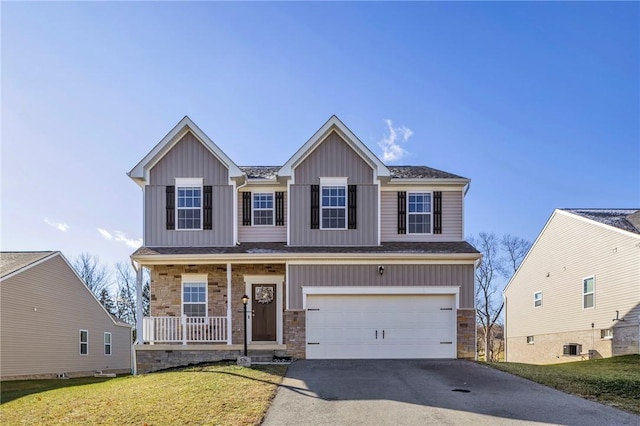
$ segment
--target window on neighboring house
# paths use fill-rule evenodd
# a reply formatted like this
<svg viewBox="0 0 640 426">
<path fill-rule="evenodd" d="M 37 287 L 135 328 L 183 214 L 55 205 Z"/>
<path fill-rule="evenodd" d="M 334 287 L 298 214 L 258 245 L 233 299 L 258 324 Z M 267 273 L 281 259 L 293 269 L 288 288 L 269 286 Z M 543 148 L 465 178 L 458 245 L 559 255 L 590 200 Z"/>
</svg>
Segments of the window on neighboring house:
<svg viewBox="0 0 640 426">
<path fill-rule="evenodd" d="M 527 336 L 527 344 L 534 344 L 534 336 Z"/>
<path fill-rule="evenodd" d="M 578 355 L 581 353 L 582 349 L 582 345 L 574 343 L 570 343 L 563 346 L 563 355 Z"/>
<path fill-rule="evenodd" d="M 542 306 L 542 291 L 538 291 L 534 293 L 534 307 L 538 307 Z"/>
<path fill-rule="evenodd" d="M 274 193 L 253 193 L 253 225 L 274 225 Z"/>
<path fill-rule="evenodd" d="M 587 278 L 583 279 L 583 308 L 594 308 L 594 277 L 592 276 Z"/>
<path fill-rule="evenodd" d="M 347 191 L 346 179 L 325 179 L 321 178 L 321 229 L 346 229 L 346 224 L 347 199 L 346 195 Z"/>
<path fill-rule="evenodd" d="M 112 353 L 112 334 L 109 332 L 105 332 L 104 335 L 104 354 L 107 355 L 111 355 Z"/>
<path fill-rule="evenodd" d="M 207 275 L 183 275 L 183 315 L 190 317 L 207 317 Z"/>
<path fill-rule="evenodd" d="M 601 332 L 601 338 L 604 339 L 612 339 L 613 337 L 613 329 L 611 328 L 609 329 L 602 329 Z"/>
<path fill-rule="evenodd" d="M 80 355 L 88 355 L 88 330 L 80 330 L 79 338 L 80 348 Z"/>
<path fill-rule="evenodd" d="M 408 225 L 407 229 L 409 234 L 426 234 L 431 233 L 431 216 L 432 212 L 431 193 L 425 193 L 408 193 L 407 201 L 408 205 L 407 211 Z"/>
</svg>

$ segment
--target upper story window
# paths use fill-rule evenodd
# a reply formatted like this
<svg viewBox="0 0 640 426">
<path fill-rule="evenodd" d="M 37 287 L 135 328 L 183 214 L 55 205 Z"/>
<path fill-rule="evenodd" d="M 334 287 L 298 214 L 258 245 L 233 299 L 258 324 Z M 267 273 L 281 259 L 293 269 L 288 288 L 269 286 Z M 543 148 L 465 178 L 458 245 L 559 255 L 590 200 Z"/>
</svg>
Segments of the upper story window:
<svg viewBox="0 0 640 426">
<path fill-rule="evenodd" d="M 111 355 L 112 353 L 112 334 L 109 332 L 105 332 L 104 335 L 104 354 L 107 355 Z"/>
<path fill-rule="evenodd" d="M 425 192 L 409 192 L 407 201 L 408 205 L 407 213 L 408 225 L 408 234 L 426 234 L 431 233 L 432 213 L 431 193 Z"/>
<path fill-rule="evenodd" d="M 88 330 L 80 330 L 79 336 L 80 354 L 81 355 L 88 355 Z"/>
<path fill-rule="evenodd" d="M 253 193 L 253 225 L 274 225 L 274 193 Z"/>
<path fill-rule="evenodd" d="M 198 275 L 190 274 L 184 274 L 182 278 L 183 314 L 188 317 L 207 317 L 207 275 L 205 274 Z"/>
<path fill-rule="evenodd" d="M 534 307 L 541 307 L 542 305 L 542 291 L 538 291 L 534 293 Z"/>
<path fill-rule="evenodd" d="M 583 308 L 594 308 L 594 296 L 595 288 L 594 277 L 592 276 L 583 279 Z"/>
<path fill-rule="evenodd" d="M 321 229 L 347 229 L 347 224 L 346 218 L 347 214 L 347 178 L 321 178 Z"/>
<path fill-rule="evenodd" d="M 198 230 L 202 229 L 202 178 L 176 178 L 176 207 L 177 225 L 176 229 L 181 230 Z"/>
</svg>

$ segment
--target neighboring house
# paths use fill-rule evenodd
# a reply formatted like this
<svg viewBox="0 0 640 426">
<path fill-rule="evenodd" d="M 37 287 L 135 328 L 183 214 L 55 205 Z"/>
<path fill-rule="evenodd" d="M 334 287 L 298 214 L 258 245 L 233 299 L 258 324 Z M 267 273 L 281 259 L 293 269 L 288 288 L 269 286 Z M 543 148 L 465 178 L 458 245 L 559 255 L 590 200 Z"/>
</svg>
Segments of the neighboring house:
<svg viewBox="0 0 640 426">
<path fill-rule="evenodd" d="M 0 375 L 3 380 L 90 376 L 97 372 L 108 373 L 131 373 L 132 363 L 132 327 L 120 322 L 107 312 L 60 252 L 48 251 L 44 252 L 0 252 Z"/>
<path fill-rule="evenodd" d="M 504 290 L 506 333 L 506 361 L 545 364 L 640 353 L 640 209 L 556 209 L 537 238 L 521 265 Z"/>
<path fill-rule="evenodd" d="M 250 355 L 264 353 L 301 358 L 475 358 L 474 270 L 482 255 L 464 239 L 464 198 L 469 186 L 469 179 L 423 166 L 386 166 L 334 115 L 282 166 L 239 167 L 186 116 L 128 174 L 144 191 L 144 246 L 131 255 L 134 261 L 151 272 L 150 317 L 144 318 L 142 343 L 135 346 L 140 371 L 150 371 L 181 364 L 237 357 L 243 345 L 243 295 L 249 295 L 247 330 Z M 258 144 L 255 149 L 278 149 Z"/>
</svg>

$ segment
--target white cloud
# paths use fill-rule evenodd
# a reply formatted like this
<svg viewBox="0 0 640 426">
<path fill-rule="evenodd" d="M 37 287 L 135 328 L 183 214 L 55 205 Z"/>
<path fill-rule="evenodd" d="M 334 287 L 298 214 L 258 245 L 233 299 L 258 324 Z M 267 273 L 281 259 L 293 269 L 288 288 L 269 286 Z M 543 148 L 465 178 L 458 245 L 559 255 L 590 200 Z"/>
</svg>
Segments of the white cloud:
<svg viewBox="0 0 640 426">
<path fill-rule="evenodd" d="M 55 228 L 62 232 L 66 232 L 70 227 L 65 223 L 56 222 L 52 221 L 47 217 L 43 221 L 50 226 Z"/>
<path fill-rule="evenodd" d="M 113 238 L 113 236 L 106 230 L 101 228 L 97 228 L 97 230 L 101 235 L 103 237 L 108 240 L 114 239 Z"/>
<path fill-rule="evenodd" d="M 116 242 L 121 242 L 129 247 L 134 248 L 139 248 L 142 244 L 142 239 L 136 239 L 128 238 L 124 232 L 116 230 L 110 232 L 102 228 L 96 228 L 101 235 L 101 236 L 107 240 L 112 240 Z"/>
<path fill-rule="evenodd" d="M 382 156 L 383 161 L 388 162 L 398 161 L 409 153 L 400 145 L 406 143 L 413 133 L 410 129 L 404 126 L 394 127 L 392 120 L 388 119 L 384 121 L 387 125 L 390 133 L 382 139 L 378 144 L 383 151 Z"/>
</svg>

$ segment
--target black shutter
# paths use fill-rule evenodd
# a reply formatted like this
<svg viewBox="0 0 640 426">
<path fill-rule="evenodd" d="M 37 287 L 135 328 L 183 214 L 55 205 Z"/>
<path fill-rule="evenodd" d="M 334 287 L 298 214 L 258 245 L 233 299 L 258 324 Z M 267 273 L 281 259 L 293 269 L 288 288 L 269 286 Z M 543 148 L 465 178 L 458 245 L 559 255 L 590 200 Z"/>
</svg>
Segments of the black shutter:
<svg viewBox="0 0 640 426">
<path fill-rule="evenodd" d="M 203 230 L 212 230 L 212 186 L 208 185 L 203 187 Z"/>
<path fill-rule="evenodd" d="M 406 192 L 398 192 L 398 234 L 406 234 Z"/>
<path fill-rule="evenodd" d="M 348 229 L 357 229 L 357 185 L 348 185 Z"/>
<path fill-rule="evenodd" d="M 433 234 L 442 234 L 442 192 L 437 191 L 433 193 L 433 200 L 434 206 L 433 204 L 434 223 Z"/>
<path fill-rule="evenodd" d="M 243 226 L 251 226 L 252 204 L 251 196 L 251 192 L 242 192 L 243 223 L 242 221 Z"/>
<path fill-rule="evenodd" d="M 310 189 L 311 191 L 310 213 L 311 229 L 320 229 L 320 185 L 311 185 Z"/>
<path fill-rule="evenodd" d="M 284 192 L 275 192 L 275 226 L 284 226 Z"/>
<path fill-rule="evenodd" d="M 175 230 L 175 186 L 166 186 L 166 230 Z"/>
</svg>

